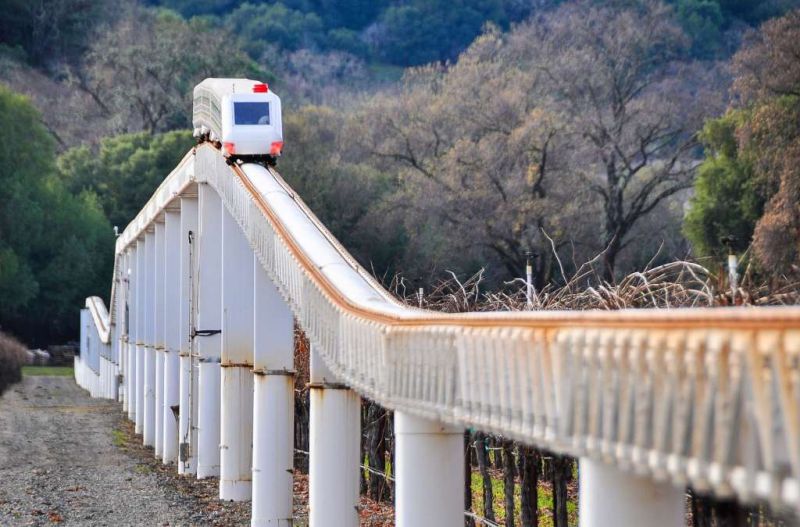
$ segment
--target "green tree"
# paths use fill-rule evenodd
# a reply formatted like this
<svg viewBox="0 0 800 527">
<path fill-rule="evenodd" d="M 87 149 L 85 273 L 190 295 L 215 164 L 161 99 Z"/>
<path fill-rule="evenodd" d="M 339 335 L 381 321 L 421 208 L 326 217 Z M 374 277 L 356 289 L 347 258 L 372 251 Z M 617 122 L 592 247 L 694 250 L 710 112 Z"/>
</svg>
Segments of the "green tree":
<svg viewBox="0 0 800 527">
<path fill-rule="evenodd" d="M 686 32 L 692 39 L 692 55 L 699 57 L 711 57 L 721 49 L 722 43 L 722 28 L 724 19 L 720 5 L 716 0 L 678 0 L 676 7 L 676 17 Z"/>
<path fill-rule="evenodd" d="M 755 25 L 768 19 L 769 18 L 781 15 L 794 8 L 797 8 L 799 4 L 797 0 L 718 0 L 724 14 L 728 17 L 737 18 L 751 25 Z"/>
<path fill-rule="evenodd" d="M 706 147 L 706 158 L 699 167 L 690 209 L 685 218 L 684 232 L 698 254 L 723 257 L 727 250 L 722 238 L 733 236 L 733 247 L 738 253 L 746 250 L 752 239 L 755 226 L 763 211 L 764 197 L 756 182 L 752 163 L 741 155 L 735 134 L 737 128 L 747 117 L 747 112 L 731 111 L 723 117 L 707 121 L 700 138 Z"/>
<path fill-rule="evenodd" d="M 345 28 L 358 30 L 365 27 L 378 16 L 380 12 L 387 8 L 391 2 L 387 0 L 349 0 L 345 2 L 338 0 L 318 0 L 320 14 L 325 22 L 327 28 Z"/>
<path fill-rule="evenodd" d="M 508 22 L 503 3 L 499 0 L 478 1 L 474 0 L 459 0 L 452 2 L 441 0 L 424 1 L 416 0 L 404 5 L 393 6 L 384 11 L 380 19 L 383 33 L 375 42 L 375 53 L 386 61 L 403 66 L 417 65 L 434 61 L 454 60 L 479 34 L 483 25 L 488 22 L 504 25 Z"/>
<path fill-rule="evenodd" d="M 194 143 L 190 132 L 183 130 L 154 135 L 144 132 L 129 134 L 103 139 L 98 147 L 80 146 L 65 152 L 58 160 L 59 173 L 67 188 L 74 193 L 89 191 L 97 195 L 99 204 L 112 224 L 122 229 L 131 221 L 150 197 L 156 188 L 177 165 Z"/>
<path fill-rule="evenodd" d="M 313 13 L 306 13 L 288 8 L 283 3 L 269 4 L 255 4 L 245 3 L 229 15 L 226 19 L 226 25 L 232 33 L 238 35 L 244 49 L 252 56 L 257 58 L 264 52 L 268 45 L 274 45 L 284 49 L 293 50 L 303 47 L 314 47 L 323 37 L 323 23 L 319 16 Z"/>
<path fill-rule="evenodd" d="M 188 18 L 201 15 L 221 15 L 233 9 L 241 3 L 239 0 L 162 0 L 150 2 L 176 11 Z"/>
<path fill-rule="evenodd" d="M 0 145 L 0 326 L 33 344 L 46 344 L 56 339 L 75 338 L 77 330 L 77 312 L 85 297 L 108 289 L 113 251 L 113 232 L 95 198 L 90 192 L 73 197 L 55 175 L 55 158 L 53 141 L 41 123 L 41 117 L 26 98 L 0 85 L 0 126 L 25 132 L 10 134 Z"/>
<path fill-rule="evenodd" d="M 733 108 L 723 118 L 709 121 L 703 133 L 707 148 L 707 157 L 701 167 L 691 210 L 686 219 L 685 230 L 699 252 L 713 254 L 723 252 L 719 238 L 732 233 L 737 239 L 737 250 L 741 251 L 752 243 L 754 256 L 764 270 L 775 273 L 797 272 L 800 267 L 800 168 L 800 69 L 797 58 L 800 54 L 800 9 L 764 23 L 757 33 L 753 34 L 733 58 L 735 103 Z"/>
<path fill-rule="evenodd" d="M 41 238 L 45 211 L 39 198 L 44 186 L 44 179 L 53 169 L 53 139 L 39 122 L 39 115 L 25 97 L 12 92 L 0 83 L 0 125 L 5 130 L 25 130 L 25 133 L 10 133 L 0 144 L 0 300 L 0 316 L 11 313 L 29 304 L 38 293 L 38 284 L 30 260 L 33 247 L 30 242 Z"/>
</svg>

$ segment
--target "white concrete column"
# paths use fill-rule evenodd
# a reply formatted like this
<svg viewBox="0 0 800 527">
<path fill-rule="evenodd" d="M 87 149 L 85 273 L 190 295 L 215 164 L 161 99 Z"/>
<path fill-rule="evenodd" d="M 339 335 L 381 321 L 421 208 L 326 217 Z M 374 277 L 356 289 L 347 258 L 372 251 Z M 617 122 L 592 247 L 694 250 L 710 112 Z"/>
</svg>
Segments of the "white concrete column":
<svg viewBox="0 0 800 527">
<path fill-rule="evenodd" d="M 81 325 L 80 338 L 80 350 L 76 364 L 81 366 L 75 372 L 77 384 L 84 389 L 88 389 L 85 377 L 85 370 L 89 360 L 89 346 L 91 338 L 90 333 L 90 320 L 91 314 L 87 308 L 80 309 L 80 321 Z"/>
<path fill-rule="evenodd" d="M 360 524 L 357 509 L 359 498 L 360 399 L 353 391 L 338 383 L 312 345 L 310 372 L 310 405 L 309 514 L 311 527 L 355 527 Z"/>
<path fill-rule="evenodd" d="M 137 277 L 136 286 L 136 334 L 135 367 L 136 371 L 135 378 L 136 383 L 135 392 L 135 433 L 142 434 L 144 418 L 144 395 L 145 335 L 145 323 L 146 299 L 145 295 L 146 287 L 145 262 L 146 258 L 144 236 L 137 241 L 137 254 L 136 273 Z"/>
<path fill-rule="evenodd" d="M 579 468 L 579 518 L 581 527 L 636 527 L 644 525 L 651 527 L 679 527 L 685 525 L 685 499 L 684 490 L 665 483 L 658 483 L 649 478 L 640 477 L 632 473 L 622 471 L 603 462 L 581 457 Z"/>
<path fill-rule="evenodd" d="M 407 527 L 449 525 L 462 525 L 464 518 L 464 444 L 462 429 L 397 411 L 394 415 L 396 445 L 395 456 L 396 503 L 396 527 Z"/>
<path fill-rule="evenodd" d="M 144 297 L 145 308 L 144 313 L 145 322 L 144 335 L 145 352 L 144 365 L 144 399 L 143 442 L 145 446 L 154 446 L 155 438 L 155 351 L 155 257 L 156 253 L 155 246 L 155 230 L 151 224 L 151 230 L 145 233 L 145 279 L 146 283 Z"/>
<path fill-rule="evenodd" d="M 222 209 L 222 343 L 221 368 L 220 460 L 220 498 L 224 500 L 243 501 L 251 498 L 253 387 L 252 358 L 253 354 L 253 253 L 242 230 L 227 210 Z"/>
<path fill-rule="evenodd" d="M 219 477 L 220 405 L 220 363 L 213 359 L 205 362 L 202 361 L 198 363 L 198 410 L 197 429 L 198 439 L 197 462 L 197 478 Z"/>
<path fill-rule="evenodd" d="M 127 249 L 124 254 L 121 271 L 122 275 L 122 280 L 121 285 L 123 293 L 121 299 L 120 309 L 116 315 L 121 321 L 122 326 L 121 337 L 122 341 L 119 350 L 119 372 L 120 376 L 119 395 L 119 401 L 123 403 L 123 412 L 127 413 L 128 398 L 127 395 L 127 386 L 129 383 L 129 376 L 128 353 L 130 331 L 129 318 L 130 282 L 130 266 L 131 250 Z"/>
<path fill-rule="evenodd" d="M 219 476 L 220 452 L 220 363 L 222 338 L 220 333 L 222 321 L 221 301 L 222 229 L 222 200 L 208 184 L 198 184 L 199 217 L 198 258 L 197 318 L 194 341 L 199 356 L 198 399 L 199 406 L 197 428 L 198 428 L 197 475 L 199 479 L 212 476 Z"/>
<path fill-rule="evenodd" d="M 123 281 L 121 285 L 124 289 L 124 294 L 121 309 L 116 315 L 123 320 L 123 329 L 122 336 L 123 341 L 120 351 L 120 372 L 122 376 L 122 383 L 120 386 L 120 396 L 122 404 L 123 413 L 127 415 L 128 413 L 130 376 L 128 358 L 128 343 L 130 336 L 130 320 L 129 316 L 130 302 L 130 292 L 131 280 L 130 261 L 132 250 L 126 250 L 122 266 Z"/>
<path fill-rule="evenodd" d="M 154 451 L 156 458 L 162 459 L 163 451 L 163 427 L 164 385 L 165 350 L 164 343 L 164 298 L 165 228 L 165 224 L 158 221 L 155 225 L 155 260 L 154 271 L 155 275 L 154 300 L 155 305 L 154 316 L 155 381 L 155 410 L 154 414 L 155 426 Z"/>
<path fill-rule="evenodd" d="M 117 376 L 120 370 L 120 350 L 123 344 L 123 333 L 124 321 L 121 316 L 121 312 L 124 308 L 124 286 L 126 282 L 126 278 L 123 271 L 125 258 L 124 252 L 117 256 L 116 265 L 121 266 L 116 272 L 114 288 L 114 295 L 111 299 L 111 303 L 116 314 L 113 322 L 111 326 L 112 330 L 109 345 L 109 355 L 111 360 L 108 373 L 109 377 L 108 382 L 108 397 L 116 401 L 121 401 Z"/>
<path fill-rule="evenodd" d="M 181 282 L 180 277 L 180 257 L 182 245 L 189 243 L 181 237 L 181 214 L 178 206 L 169 206 L 165 213 L 164 293 L 164 344 L 165 348 L 163 402 L 162 412 L 163 450 L 163 464 L 178 462 L 178 419 L 171 407 L 179 405 L 180 373 L 179 351 L 181 344 L 180 309 Z"/>
<path fill-rule="evenodd" d="M 193 196 L 182 196 L 181 200 L 179 262 L 180 283 L 179 308 L 180 312 L 179 331 L 179 364 L 180 368 L 178 441 L 179 445 L 178 474 L 197 474 L 197 433 L 198 401 L 197 370 L 195 362 L 193 340 L 191 336 L 196 314 L 198 208 L 198 199 Z"/>
<path fill-rule="evenodd" d="M 294 326 L 293 315 L 270 280 L 257 258 L 253 254 L 254 268 L 254 361 L 253 426 L 252 503 L 251 526 L 291 527 L 293 515 L 294 406 Z"/>
<path fill-rule="evenodd" d="M 127 386 L 129 382 L 129 373 L 127 364 L 128 350 L 128 340 L 129 334 L 125 333 L 121 338 L 122 340 L 120 344 L 120 357 L 119 372 L 121 376 L 121 382 L 119 386 L 119 400 L 122 404 L 122 408 L 123 414 L 127 415 L 128 411 L 128 407 Z M 127 309 L 127 303 L 123 305 L 123 309 Z"/>
<path fill-rule="evenodd" d="M 128 286 L 129 291 L 128 306 L 128 341 L 126 367 L 126 398 L 128 402 L 127 410 L 127 414 L 130 421 L 135 421 L 136 395 L 136 350 L 137 330 L 136 323 L 137 309 L 136 305 L 137 299 L 137 255 L 136 244 L 132 244 L 128 266 L 128 277 L 129 281 Z"/>
</svg>

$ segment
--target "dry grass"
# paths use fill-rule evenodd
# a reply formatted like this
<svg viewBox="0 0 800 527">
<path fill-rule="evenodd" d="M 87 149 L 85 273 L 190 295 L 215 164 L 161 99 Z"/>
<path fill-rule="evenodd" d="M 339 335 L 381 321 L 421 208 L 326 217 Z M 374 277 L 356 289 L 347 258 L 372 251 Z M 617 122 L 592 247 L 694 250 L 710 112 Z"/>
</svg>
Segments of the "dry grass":
<svg viewBox="0 0 800 527">
<path fill-rule="evenodd" d="M 616 283 L 610 283 L 601 279 L 589 261 L 570 277 L 562 271 L 559 284 L 550 284 L 539 290 L 533 290 L 529 304 L 524 280 L 518 279 L 508 282 L 500 291 L 486 291 L 482 290 L 483 274 L 482 270 L 462 282 L 453 272 L 424 293 L 421 300 L 417 291 L 409 290 L 407 282 L 401 277 L 394 278 L 391 288 L 396 295 L 409 305 L 445 312 L 546 310 L 614 310 L 632 308 L 666 308 L 711 307 L 737 305 L 763 306 L 768 305 L 800 305 L 800 281 L 784 276 L 772 278 L 758 283 L 747 267 L 735 292 L 730 289 L 726 275 L 714 273 L 699 263 L 687 261 L 677 261 L 626 275 Z"/>
<path fill-rule="evenodd" d="M 13 337 L 7 334 L 0 332 L 0 394 L 2 394 L 8 386 L 22 379 L 22 374 L 21 367 L 25 364 L 26 352 L 26 347 Z"/>
</svg>

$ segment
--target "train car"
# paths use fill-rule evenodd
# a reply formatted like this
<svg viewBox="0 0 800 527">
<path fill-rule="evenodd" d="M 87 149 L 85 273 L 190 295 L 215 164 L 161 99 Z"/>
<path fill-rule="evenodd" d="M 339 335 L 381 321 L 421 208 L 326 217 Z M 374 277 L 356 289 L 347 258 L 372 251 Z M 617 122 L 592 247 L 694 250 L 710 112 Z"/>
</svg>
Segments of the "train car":
<svg viewBox="0 0 800 527">
<path fill-rule="evenodd" d="M 270 90 L 266 83 L 248 79 L 220 78 L 207 78 L 195 87 L 193 94 L 193 134 L 200 142 L 210 141 L 222 150 L 224 156 L 232 163 L 237 160 L 263 162 L 274 164 L 283 151 L 281 108 L 280 98 Z"/>
</svg>

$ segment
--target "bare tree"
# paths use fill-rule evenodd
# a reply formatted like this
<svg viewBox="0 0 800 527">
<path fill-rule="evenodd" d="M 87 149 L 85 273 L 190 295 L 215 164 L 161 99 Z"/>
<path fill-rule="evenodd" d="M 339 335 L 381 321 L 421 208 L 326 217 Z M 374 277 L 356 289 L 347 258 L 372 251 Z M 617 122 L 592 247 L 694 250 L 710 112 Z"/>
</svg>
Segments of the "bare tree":
<svg viewBox="0 0 800 527">
<path fill-rule="evenodd" d="M 378 95 L 369 102 L 359 121 L 362 141 L 383 170 L 396 174 L 399 191 L 391 203 L 404 211 L 404 221 L 418 239 L 429 239 L 430 251 L 445 256 L 455 254 L 485 262 L 497 262 L 504 268 L 507 276 L 523 276 L 528 251 L 538 251 L 550 255 L 549 244 L 541 231 L 565 231 L 572 225 L 578 238 L 578 203 L 570 200 L 580 193 L 576 180 L 560 169 L 562 125 L 547 103 L 550 99 L 544 89 L 546 78 L 512 56 L 515 50 L 504 46 L 504 35 L 492 30 L 479 38 L 455 65 L 447 68 L 431 66 L 410 71 L 400 92 Z M 536 276 L 544 281 L 547 258 Z"/>
<path fill-rule="evenodd" d="M 402 90 L 372 98 L 362 116 L 360 139 L 383 170 L 395 174 L 399 190 L 393 204 L 404 211 L 407 229 L 428 246 L 429 261 L 455 254 L 488 266 L 498 262 L 510 277 L 521 277 L 528 252 L 539 251 L 549 257 L 554 252 L 544 232 L 552 236 L 556 250 L 578 262 L 603 249 L 604 278 L 611 282 L 619 254 L 634 240 L 635 226 L 676 194 L 692 186 L 698 150 L 695 134 L 705 116 L 719 108 L 718 72 L 712 67 L 678 61 L 687 40 L 662 2 L 645 2 L 629 8 L 602 8 L 591 2 L 569 2 L 504 34 L 489 28 L 453 65 L 431 66 L 411 71 Z M 545 280 L 550 263 L 543 259 L 535 275 Z"/>
<path fill-rule="evenodd" d="M 194 85 L 208 76 L 246 76 L 257 73 L 252 64 L 229 36 L 199 20 L 185 21 L 175 14 L 150 10 L 135 6 L 123 11 L 123 16 L 93 43 L 87 56 L 85 70 L 80 71 L 75 80 L 76 84 L 93 98 L 98 105 L 114 123 L 115 132 L 147 131 L 156 132 L 187 126 L 191 108 L 191 95 Z"/>
<path fill-rule="evenodd" d="M 697 142 L 696 133 L 705 117 L 720 107 L 710 103 L 708 66 L 676 62 L 687 42 L 681 30 L 674 24 L 666 6 L 658 2 L 647 2 L 626 10 L 598 7 L 586 1 L 566 5 L 554 13 L 533 21 L 515 35 L 515 40 L 538 56 L 533 65 L 545 72 L 569 134 L 571 169 L 582 177 L 586 186 L 599 200 L 602 207 L 602 245 L 604 249 L 604 277 L 612 281 L 618 255 L 627 246 L 633 226 L 666 199 L 691 186 L 693 182 Z M 714 99 L 719 99 L 719 90 L 713 90 Z"/>
</svg>

